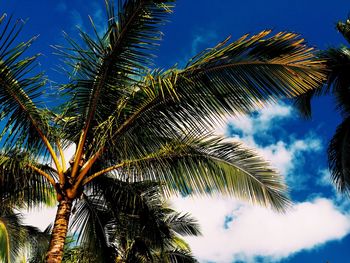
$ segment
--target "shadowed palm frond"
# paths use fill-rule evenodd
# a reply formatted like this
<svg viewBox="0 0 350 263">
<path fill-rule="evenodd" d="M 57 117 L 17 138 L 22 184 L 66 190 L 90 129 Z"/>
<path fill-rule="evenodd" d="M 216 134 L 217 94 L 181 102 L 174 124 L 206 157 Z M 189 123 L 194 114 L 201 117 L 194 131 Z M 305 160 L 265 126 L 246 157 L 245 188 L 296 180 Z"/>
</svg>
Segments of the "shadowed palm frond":
<svg viewBox="0 0 350 263">
<path fill-rule="evenodd" d="M 27 234 L 25 230 L 22 226 L 20 216 L 16 214 L 11 211 L 0 211 L 0 260 L 3 262 L 16 262 L 18 256 L 22 253 L 26 243 L 27 239 Z"/>
<path fill-rule="evenodd" d="M 338 30 L 348 42 L 350 45 L 350 22 L 349 17 L 345 22 L 345 23 L 341 21 L 338 22 L 336 26 Z"/>
<path fill-rule="evenodd" d="M 164 262 L 171 263 L 198 263 L 198 262 L 189 251 L 178 249 L 174 249 L 176 250 L 168 251 L 162 253 L 159 261 L 155 261 L 158 263 Z"/>
<path fill-rule="evenodd" d="M 349 77 L 350 71 L 350 49 L 345 47 L 337 48 L 331 48 L 325 51 L 320 52 L 319 56 L 326 61 L 326 65 L 328 69 L 328 76 L 326 85 L 314 90 L 310 91 L 295 98 L 294 103 L 304 118 L 305 117 L 310 118 L 311 116 L 311 101 L 313 97 L 322 95 L 333 94 L 336 100 L 336 107 L 343 115 L 348 116 L 350 113 L 350 104 L 347 99 L 350 94 L 350 81 Z"/>
<path fill-rule="evenodd" d="M 350 165 L 348 159 L 350 156 L 350 118 L 348 117 L 338 126 L 336 132 L 330 142 L 328 149 L 328 153 L 329 167 L 331 174 L 331 176 L 336 186 L 339 191 L 348 193 L 350 190 Z"/>
<path fill-rule="evenodd" d="M 48 246 L 50 238 L 50 234 L 52 226 L 50 225 L 43 231 L 41 231 L 34 227 L 29 226 L 25 226 L 25 228 L 29 236 L 30 248 L 31 251 L 29 259 L 29 263 L 43 263 Z"/>
<path fill-rule="evenodd" d="M 104 251 L 103 262 L 113 262 L 118 255 L 123 258 L 124 262 L 143 262 L 142 259 L 146 262 L 157 257 L 158 251 L 169 251 L 169 249 L 188 249 L 188 245 L 184 241 L 180 244 L 178 234 L 196 235 L 200 233 L 198 226 L 195 220 L 188 215 L 182 215 L 163 205 L 159 184 L 147 181 L 132 183 L 123 182 L 107 176 L 103 176 L 96 179 L 89 189 L 86 190 L 83 200 L 78 201 L 72 220 L 73 223 L 72 228 L 76 227 L 79 234 L 78 243 L 82 247 L 100 251 L 96 245 L 97 239 L 101 244 L 104 242 Z M 95 237 L 98 233 L 102 233 L 99 237 Z"/>
<path fill-rule="evenodd" d="M 52 204 L 55 195 L 52 183 L 46 177 L 42 176 L 42 173 L 46 174 L 50 180 L 54 180 L 55 172 L 51 167 L 39 163 L 33 160 L 27 152 L 16 149 L 14 149 L 1 154 L 0 155 L 0 198 L 6 199 L 6 202 L 18 207 L 31 207 L 43 203 Z M 36 170 L 33 169 L 34 166 Z"/>
<path fill-rule="evenodd" d="M 321 54 L 327 59 L 327 65 L 330 70 L 327 81 L 328 93 L 333 93 L 335 97 L 336 101 L 336 106 L 339 111 L 346 116 L 350 116 L 350 104 L 348 100 L 350 93 L 350 80 L 349 76 L 350 72 L 350 49 L 344 47 L 337 49 L 329 49 Z"/>
<path fill-rule="evenodd" d="M 98 259 L 99 262 L 111 262 L 110 258 L 113 254 L 111 250 L 110 245 L 107 239 L 108 237 L 106 233 L 105 227 L 110 220 L 113 220 L 104 199 L 98 196 L 92 194 L 88 195 L 83 194 L 82 199 L 76 202 L 72 219 L 72 223 L 71 227 L 75 232 L 77 244 L 85 248 L 89 251 L 94 251 L 94 258 Z"/>
</svg>

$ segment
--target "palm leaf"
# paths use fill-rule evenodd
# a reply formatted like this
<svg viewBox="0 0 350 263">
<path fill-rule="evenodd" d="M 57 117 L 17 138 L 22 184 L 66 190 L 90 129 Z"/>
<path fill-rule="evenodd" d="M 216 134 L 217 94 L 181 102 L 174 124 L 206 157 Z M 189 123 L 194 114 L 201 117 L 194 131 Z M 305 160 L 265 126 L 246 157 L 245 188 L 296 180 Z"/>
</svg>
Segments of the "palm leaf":
<svg viewBox="0 0 350 263">
<path fill-rule="evenodd" d="M 329 167 L 331 172 L 331 176 L 333 180 L 339 191 L 344 192 L 349 192 L 350 188 L 350 166 L 348 161 L 350 150 L 350 118 L 348 117 L 338 126 L 336 131 L 333 137 L 330 142 L 328 149 L 328 155 Z"/>
<path fill-rule="evenodd" d="M 267 38 L 269 31 L 264 31 L 259 34 L 251 37 L 245 36 L 238 40 L 229 44 L 227 40 L 193 58 L 186 68 L 181 70 L 175 68 L 164 71 L 155 70 L 133 86 L 134 94 L 120 101 L 117 108 L 111 117 L 99 126 L 95 134 L 101 142 L 107 142 L 109 147 L 130 129 L 138 130 L 145 127 L 152 130 L 156 134 L 170 132 L 167 136 L 174 136 L 180 131 L 202 130 L 213 127 L 217 121 L 223 120 L 223 116 L 227 113 L 235 115 L 250 113 L 279 98 L 296 96 L 312 90 L 322 85 L 325 76 L 322 61 L 316 59 L 313 53 L 297 35 L 290 33 L 280 33 L 274 36 Z"/>
<path fill-rule="evenodd" d="M 18 207 L 31 207 L 43 203 L 52 204 L 53 189 L 52 184 L 49 180 L 41 175 L 43 174 L 36 172 L 38 171 L 31 168 L 35 167 L 39 170 L 46 173 L 52 179 L 55 173 L 55 171 L 50 167 L 39 163 L 32 159 L 28 153 L 22 150 L 17 149 L 13 149 L 0 154 L 0 197 L 1 199 Z"/>
<path fill-rule="evenodd" d="M 344 47 L 337 49 L 328 49 L 327 51 L 323 52 L 323 56 L 327 59 L 327 65 L 330 70 L 327 82 L 329 91 L 335 95 L 336 102 L 336 106 L 339 111 L 347 116 L 350 114 L 350 104 L 347 99 L 350 94 L 350 81 L 349 77 L 350 69 L 350 49 Z"/>
<path fill-rule="evenodd" d="M 349 17 L 345 22 L 345 23 L 341 21 L 340 20 L 337 24 L 337 28 L 338 30 L 348 42 L 350 45 L 350 22 Z"/>
<path fill-rule="evenodd" d="M 67 63 L 73 67 L 72 83 L 65 86 L 65 90 L 74 95 L 75 112 L 77 117 L 69 127 L 77 127 L 74 131 L 70 130 L 70 139 L 74 141 L 78 139 L 77 135 L 83 128 L 88 129 L 90 125 L 94 126 L 104 121 L 114 110 L 118 101 L 131 93 L 130 86 L 151 63 L 153 58 L 152 52 L 162 35 L 159 30 L 159 26 L 163 25 L 167 14 L 171 12 L 171 0 L 152 1 L 148 0 L 119 0 L 117 14 L 111 1 L 106 1 L 108 24 L 107 32 L 102 37 L 96 34 L 95 39 L 80 31 L 81 36 L 86 45 L 86 49 L 82 49 L 78 43 L 67 37 L 71 47 L 67 50 L 58 47 L 59 52 L 68 59 Z"/>
<path fill-rule="evenodd" d="M 173 212 L 169 214 L 166 220 L 166 223 L 172 231 L 179 235 L 184 236 L 186 235 L 195 236 L 201 235 L 200 229 L 198 222 L 188 214 L 182 214 L 175 211 L 173 211 Z"/>
<path fill-rule="evenodd" d="M 198 262 L 189 251 L 187 251 L 179 249 L 174 249 L 176 250 L 167 251 L 162 253 L 159 261 L 157 262 L 178 263 L 198 263 Z"/>
<path fill-rule="evenodd" d="M 2 28 L 2 32 L 0 36 L 0 109 L 7 123 L 2 128 L 1 136 L 7 138 L 4 144 L 11 145 L 14 143 L 23 147 L 30 148 L 32 152 L 38 151 L 39 152 L 43 145 L 42 137 L 45 133 L 48 137 L 49 129 L 48 124 L 45 120 L 41 111 L 37 106 L 35 101 L 41 94 L 41 89 L 45 84 L 42 73 L 35 74 L 31 74 L 36 64 L 36 59 L 38 55 L 23 58 L 23 54 L 33 42 L 37 38 L 35 37 L 25 42 L 14 44 L 23 26 L 23 21 L 19 20 L 13 24 L 10 17 L 5 24 L 5 19 L 1 19 L 0 24 Z"/>
<path fill-rule="evenodd" d="M 181 141 L 177 141 L 164 145 L 159 150 L 135 160 L 126 160 L 122 163 L 115 166 L 111 166 L 111 170 L 117 169 L 115 176 L 133 181 L 152 180 L 164 182 L 168 186 L 163 190 L 175 193 L 179 190 L 184 194 L 191 194 L 195 193 L 210 194 L 216 191 L 231 194 L 250 201 L 273 207 L 274 209 L 283 210 L 288 201 L 285 195 L 286 187 L 281 177 L 267 162 L 263 160 L 253 151 L 248 149 L 238 142 L 225 142 L 218 138 L 195 138 L 187 137 Z M 94 178 L 94 174 L 85 181 L 87 182 Z"/>
<path fill-rule="evenodd" d="M 4 213 L 1 210 L 0 221 L 0 260 L 3 262 L 15 262 L 17 258 L 20 254 L 25 245 L 26 239 L 26 232 L 21 226 L 21 221 L 19 215 L 9 211 Z"/>
</svg>

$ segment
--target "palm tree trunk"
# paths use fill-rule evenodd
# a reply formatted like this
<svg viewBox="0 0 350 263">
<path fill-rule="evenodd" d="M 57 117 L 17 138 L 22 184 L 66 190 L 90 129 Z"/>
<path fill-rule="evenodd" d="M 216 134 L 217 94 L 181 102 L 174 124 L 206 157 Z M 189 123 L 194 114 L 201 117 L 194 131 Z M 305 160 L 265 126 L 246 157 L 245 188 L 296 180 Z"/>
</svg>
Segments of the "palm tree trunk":
<svg viewBox="0 0 350 263">
<path fill-rule="evenodd" d="M 63 199 L 59 203 L 52 233 L 49 248 L 46 257 L 46 263 L 59 263 L 62 261 L 65 241 L 68 229 L 68 224 L 72 206 L 72 201 Z"/>
</svg>

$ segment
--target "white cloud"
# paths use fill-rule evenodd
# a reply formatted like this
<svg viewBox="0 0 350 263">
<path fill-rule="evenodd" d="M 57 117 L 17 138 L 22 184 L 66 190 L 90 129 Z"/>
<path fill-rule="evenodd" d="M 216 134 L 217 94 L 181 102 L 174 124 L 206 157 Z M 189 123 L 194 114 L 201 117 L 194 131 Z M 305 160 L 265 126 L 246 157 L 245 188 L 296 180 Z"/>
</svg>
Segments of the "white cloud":
<svg viewBox="0 0 350 263">
<path fill-rule="evenodd" d="M 289 140 L 284 141 L 280 140 L 273 144 L 265 146 L 260 146 L 255 143 L 249 146 L 256 148 L 259 153 L 265 158 L 271 162 L 273 166 L 277 168 L 280 173 L 285 176 L 287 183 L 295 187 L 300 187 L 308 178 L 305 174 L 305 172 L 300 174 L 296 169 L 305 165 L 304 155 L 308 153 L 314 153 L 319 152 L 322 148 L 321 140 L 310 134 L 301 139 Z"/>
<path fill-rule="evenodd" d="M 176 209 L 189 212 L 198 219 L 204 236 L 187 238 L 195 256 L 202 262 L 209 261 L 219 263 L 227 263 L 242 260 L 246 262 L 254 262 L 254 257 L 261 256 L 269 258 L 269 262 L 284 258 L 304 249 L 311 249 L 332 240 L 338 240 L 344 237 L 350 230 L 350 217 L 341 213 L 330 200 L 321 198 L 295 204 L 286 214 L 278 214 L 265 208 L 248 205 L 228 197 L 191 197 L 183 198 L 179 197 L 171 199 Z M 227 219 L 233 220 L 227 223 Z"/>
<path fill-rule="evenodd" d="M 23 221 L 25 225 L 29 225 L 37 227 L 42 231 L 46 229 L 49 225 L 54 223 L 55 215 L 56 215 L 57 207 L 46 207 L 42 206 L 44 207 L 37 207 L 30 210 L 20 210 L 23 215 Z"/>
<path fill-rule="evenodd" d="M 270 161 L 275 168 L 284 176 L 288 184 L 294 187 L 305 187 L 304 183 L 309 179 L 305 173 L 301 173 L 297 170 L 304 165 L 306 154 L 315 153 L 322 151 L 322 144 L 320 139 L 315 134 L 311 133 L 305 135 L 301 138 L 296 138 L 295 135 L 287 133 L 281 124 L 285 121 L 293 119 L 294 114 L 292 106 L 282 104 L 276 104 L 262 109 L 251 116 L 245 116 L 233 117 L 227 116 L 225 122 L 221 124 L 218 123 L 214 133 L 219 135 L 230 136 L 234 140 L 239 140 L 249 147 L 256 149 L 266 160 Z M 230 125 L 237 134 L 228 134 L 228 126 Z M 279 135 L 277 140 L 273 135 L 277 131 Z M 258 143 L 262 140 L 264 144 Z"/>
<path fill-rule="evenodd" d="M 276 105 L 265 107 L 260 110 L 256 115 L 251 117 L 246 115 L 236 117 L 228 116 L 225 117 L 226 121 L 222 124 L 218 124 L 215 133 L 222 135 L 227 135 L 227 125 L 232 125 L 238 130 L 242 132 L 246 137 L 255 135 L 261 132 L 265 132 L 270 129 L 273 122 L 280 120 L 283 118 L 290 117 L 292 113 L 292 107 L 287 105 L 281 104 L 276 104 Z"/>
</svg>

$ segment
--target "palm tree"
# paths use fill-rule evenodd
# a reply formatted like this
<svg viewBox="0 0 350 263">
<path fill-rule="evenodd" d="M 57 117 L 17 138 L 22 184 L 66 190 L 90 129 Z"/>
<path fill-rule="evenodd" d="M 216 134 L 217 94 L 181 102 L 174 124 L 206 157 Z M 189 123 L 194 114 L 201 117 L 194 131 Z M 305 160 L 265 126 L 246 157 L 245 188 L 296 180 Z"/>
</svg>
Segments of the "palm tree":
<svg viewBox="0 0 350 263">
<path fill-rule="evenodd" d="M 205 50 L 196 56 L 182 69 L 172 68 L 165 70 L 154 69 L 152 62 L 154 49 L 162 35 L 159 30 L 173 9 L 173 0 L 119 0 L 116 8 L 111 1 L 106 1 L 108 20 L 106 34 L 90 36 L 81 30 L 82 45 L 67 36 L 69 48 L 55 47 L 66 60 L 70 80 L 68 84 L 60 86 L 57 91 L 65 99 L 61 106 L 54 108 L 41 96 L 47 82 L 42 74 L 34 68 L 37 56 L 24 57 L 24 53 L 36 38 L 15 44 L 22 25 L 17 21 L 13 26 L 10 19 L 1 18 L 2 32 L 0 36 L 0 104 L 3 122 L 1 135 L 3 148 L 1 168 L 5 171 L 8 178 L 3 187 L 12 186 L 19 187 L 32 177 L 41 177 L 41 184 L 48 184 L 57 194 L 58 206 L 46 262 L 61 262 L 72 206 L 82 195 L 83 191 L 99 178 L 115 176 L 120 180 L 135 182 L 145 180 L 162 181 L 164 194 L 180 192 L 184 194 L 209 194 L 215 191 L 232 195 L 282 211 L 288 203 L 283 178 L 253 151 L 236 142 L 229 142 L 211 135 L 210 129 L 227 114 L 237 115 L 251 112 L 282 97 L 292 97 L 319 87 L 324 78 L 323 67 L 319 61 L 314 60 L 313 52 L 297 34 L 280 32 L 272 37 L 269 30 L 252 36 L 246 35 L 236 41 L 231 42 L 227 39 L 210 49 Z M 77 148 L 69 166 L 66 163 L 65 148 L 73 144 Z M 50 170 L 37 164 L 52 160 L 53 166 Z M 14 148 L 17 153 L 21 158 L 14 158 Z"/>
<path fill-rule="evenodd" d="M 327 82 L 324 86 L 312 91 L 309 91 L 296 99 L 295 103 L 300 110 L 303 116 L 307 117 L 311 117 L 311 101 L 313 97 L 323 95 L 331 95 L 335 98 L 337 111 L 339 110 L 343 118 L 343 120 L 337 128 L 335 133 L 328 146 L 328 157 L 329 169 L 331 173 L 331 177 L 335 185 L 339 191 L 349 193 L 350 189 L 350 164 L 349 160 L 350 154 L 350 104 L 348 99 L 350 95 L 350 47 L 342 46 L 338 48 L 330 48 L 327 50 L 320 52 L 319 58 L 326 61 L 326 65 L 329 70 Z M 350 21 L 349 19 L 344 22 L 337 22 L 337 29 L 350 45 Z"/>
</svg>

